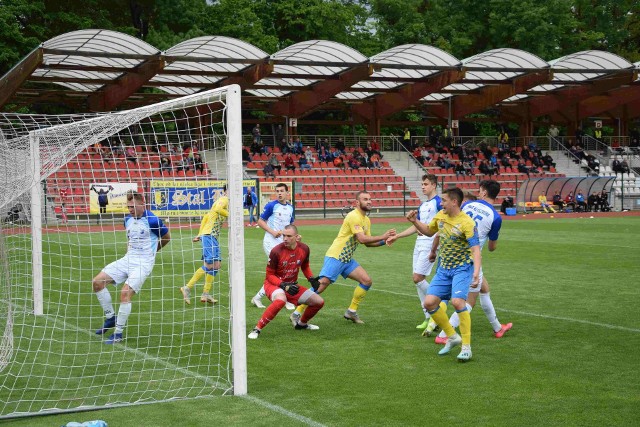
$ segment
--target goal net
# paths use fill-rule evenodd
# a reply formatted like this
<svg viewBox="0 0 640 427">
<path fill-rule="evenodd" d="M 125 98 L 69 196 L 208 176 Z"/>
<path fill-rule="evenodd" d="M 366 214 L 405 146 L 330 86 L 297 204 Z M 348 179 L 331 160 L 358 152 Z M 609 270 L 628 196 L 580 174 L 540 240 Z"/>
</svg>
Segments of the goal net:
<svg viewBox="0 0 640 427">
<path fill-rule="evenodd" d="M 246 395 L 246 361 L 244 299 L 244 249 L 243 234 L 240 87 L 234 85 L 127 111 L 89 115 L 48 116 L 0 114 L 0 406 L 0 418 L 8 418 L 229 394 Z M 122 343 L 105 344 L 113 329 L 102 335 L 95 334 L 105 320 L 105 313 L 92 287 L 92 280 L 106 266 L 127 253 L 127 194 L 131 189 L 144 195 L 146 208 L 162 220 L 170 231 L 170 242 L 156 255 L 154 268 L 132 300 Z M 205 278 L 196 282 L 188 305 L 179 291 L 203 265 L 201 242 L 194 242 L 202 218 L 221 194 L 224 185 L 228 185 L 229 217 L 218 238 L 222 260 L 210 293 L 217 303 L 199 302 Z M 118 315 L 122 285 L 106 286 Z"/>
</svg>

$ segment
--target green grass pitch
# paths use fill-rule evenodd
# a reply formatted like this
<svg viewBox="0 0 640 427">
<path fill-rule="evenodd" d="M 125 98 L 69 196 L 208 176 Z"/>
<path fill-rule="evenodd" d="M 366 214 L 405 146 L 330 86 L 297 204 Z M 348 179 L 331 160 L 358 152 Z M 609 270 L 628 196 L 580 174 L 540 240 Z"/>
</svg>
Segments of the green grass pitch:
<svg viewBox="0 0 640 427">
<path fill-rule="evenodd" d="M 314 320 L 320 331 L 293 331 L 285 309 L 263 332 L 258 340 L 247 342 L 250 398 L 215 397 L 89 412 L 4 421 L 1 426 L 58 426 L 72 420 L 104 419 L 112 426 L 283 425 L 374 426 L 405 425 L 633 425 L 640 415 L 640 356 L 640 313 L 638 305 L 640 217 L 521 220 L 504 221 L 497 252 L 484 252 L 483 264 L 500 321 L 515 323 L 503 340 L 495 339 L 480 306 L 472 312 L 474 360 L 465 364 L 457 363 L 454 354 L 439 358 L 434 340 L 421 337 L 415 326 L 423 320 L 411 274 L 411 263 L 414 238 L 401 239 L 392 247 L 373 248 L 359 247 L 354 256 L 372 276 L 374 283 L 359 311 L 365 325 L 355 325 L 341 317 L 351 298 L 354 282 L 339 280 L 323 294 L 327 304 Z M 197 302 L 185 307 L 176 288 L 192 275 L 198 251 L 190 249 L 191 232 L 175 230 L 172 243 L 159 255 L 164 267 L 156 265 L 154 284 L 163 292 L 141 293 L 128 327 L 126 345 L 142 353 L 154 347 L 153 357 L 166 359 L 171 365 L 188 365 L 188 355 L 176 353 L 169 343 L 185 334 L 191 336 L 203 310 Z M 265 257 L 262 250 L 262 231 L 251 227 L 245 234 L 247 293 L 247 332 L 254 326 L 262 311 L 248 304 L 264 279 Z M 312 251 L 312 270 L 319 273 L 324 253 L 336 235 L 339 225 L 300 226 L 300 232 Z M 134 335 L 147 336 L 152 315 L 162 309 L 181 312 L 163 326 L 167 336 L 154 343 Z M 78 274 L 89 288 L 93 273 L 52 261 L 48 269 L 62 281 L 71 274 Z M 171 375 L 170 368 L 144 370 L 126 386 L 135 394 L 137 381 L 151 381 L 155 375 Z M 96 361 L 96 378 L 118 374 L 100 369 L 100 358 L 115 358 L 111 351 L 98 356 L 93 342 L 86 356 Z M 408 223 L 382 224 L 372 219 L 374 235 L 392 226 L 402 231 Z M 98 303 L 90 293 L 77 302 L 94 306 L 92 313 L 99 313 Z M 188 256 L 195 260 L 171 268 L 168 262 Z M 81 345 L 88 335 L 75 331 L 68 334 Z M 108 252 L 93 259 L 99 265 L 116 255 Z M 200 369 L 198 375 L 219 375 L 217 369 Z M 215 329 L 225 327 L 222 319 L 205 326 Z M 92 328 L 101 320 L 85 318 Z M 53 390 L 50 399 L 66 399 Z M 68 247 L 63 251 L 82 251 L 80 247 Z M 193 351 L 199 353 L 206 347 L 199 345 Z"/>
</svg>

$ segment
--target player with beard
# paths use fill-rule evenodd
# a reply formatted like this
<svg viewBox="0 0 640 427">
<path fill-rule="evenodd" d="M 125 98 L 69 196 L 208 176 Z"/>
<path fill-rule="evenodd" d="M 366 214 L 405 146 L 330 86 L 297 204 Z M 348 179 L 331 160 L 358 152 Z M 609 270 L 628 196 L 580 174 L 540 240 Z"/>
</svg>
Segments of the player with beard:
<svg viewBox="0 0 640 427">
<path fill-rule="evenodd" d="M 387 230 L 383 235 L 371 236 L 371 223 L 367 214 L 372 208 L 371 197 L 369 193 L 362 191 L 356 194 L 355 203 L 355 209 L 346 216 L 338 234 L 325 256 L 323 267 L 319 275 L 319 285 L 316 291 L 321 293 L 340 276 L 354 280 L 359 284 L 354 291 L 351 304 L 344 314 L 344 318 L 358 324 L 364 323 L 357 314 L 357 309 L 372 285 L 372 281 L 366 270 L 352 257 L 359 243 L 371 247 L 384 246 L 388 238 L 396 234 L 395 229 Z M 293 324 L 297 323 L 306 307 L 302 304 L 290 317 Z"/>
</svg>

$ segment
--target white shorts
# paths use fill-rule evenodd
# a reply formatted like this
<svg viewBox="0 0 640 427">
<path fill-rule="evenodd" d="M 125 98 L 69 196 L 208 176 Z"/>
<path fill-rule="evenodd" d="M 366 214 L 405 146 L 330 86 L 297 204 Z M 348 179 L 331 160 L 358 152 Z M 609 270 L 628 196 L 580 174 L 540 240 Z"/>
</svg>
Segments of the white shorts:
<svg viewBox="0 0 640 427">
<path fill-rule="evenodd" d="M 413 257 L 413 273 L 414 273 L 426 276 L 430 275 L 433 267 L 435 263 L 429 261 L 429 255 L 431 251 L 431 247 L 428 245 L 421 245 L 417 244 L 414 248 Z"/>
<path fill-rule="evenodd" d="M 271 235 L 267 233 L 264 238 L 263 241 L 263 248 L 267 257 L 269 257 L 271 250 L 276 246 L 284 241 L 285 240 L 281 237 L 277 238 L 277 239 L 272 237 Z"/>
<path fill-rule="evenodd" d="M 126 256 L 107 265 L 102 271 L 114 280 L 117 285 L 125 282 L 134 290 L 137 295 L 140 291 L 142 286 L 147 277 L 151 274 L 154 264 L 154 260 L 147 261 L 136 259 L 134 260 Z"/>
<path fill-rule="evenodd" d="M 479 293 L 482 287 L 483 275 L 483 273 L 482 266 L 479 273 L 479 277 L 478 286 L 474 288 L 475 287 L 470 287 L 469 290 L 470 293 Z"/>
</svg>

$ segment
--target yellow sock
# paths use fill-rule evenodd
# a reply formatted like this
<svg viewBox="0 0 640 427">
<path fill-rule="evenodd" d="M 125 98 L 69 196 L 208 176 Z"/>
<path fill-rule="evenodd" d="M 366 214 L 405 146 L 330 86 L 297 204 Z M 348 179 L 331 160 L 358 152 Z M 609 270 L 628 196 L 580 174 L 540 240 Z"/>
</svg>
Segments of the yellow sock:
<svg viewBox="0 0 640 427">
<path fill-rule="evenodd" d="M 444 310 L 446 313 L 447 308 L 447 304 L 445 304 L 442 300 L 439 305 L 440 309 Z"/>
<path fill-rule="evenodd" d="M 192 289 L 197 282 L 205 275 L 205 271 L 201 268 L 198 268 L 193 275 L 189 282 L 188 282 L 186 286 L 190 289 Z"/>
<path fill-rule="evenodd" d="M 307 305 L 305 304 L 301 304 L 300 306 L 299 304 L 295 310 L 295 312 L 301 315 L 302 315 L 304 311 L 307 307 Z"/>
<path fill-rule="evenodd" d="M 446 311 L 440 308 L 434 313 L 430 313 L 431 317 L 442 330 L 446 333 L 449 338 L 457 333 L 450 323 Z"/>
<path fill-rule="evenodd" d="M 353 295 L 351 303 L 348 310 L 355 312 L 366 295 L 368 290 L 369 290 L 370 286 L 366 286 L 359 284 L 355 289 Z"/>
<path fill-rule="evenodd" d="M 211 290 L 213 285 L 214 276 L 209 274 L 207 274 L 205 278 L 205 284 L 204 286 L 203 293 L 210 293 Z"/>
<path fill-rule="evenodd" d="M 471 322 L 470 311 L 466 310 L 462 312 L 457 312 L 460 320 L 460 324 L 459 326 L 460 330 L 460 334 L 462 338 L 462 345 L 470 345 L 471 341 Z"/>
</svg>

